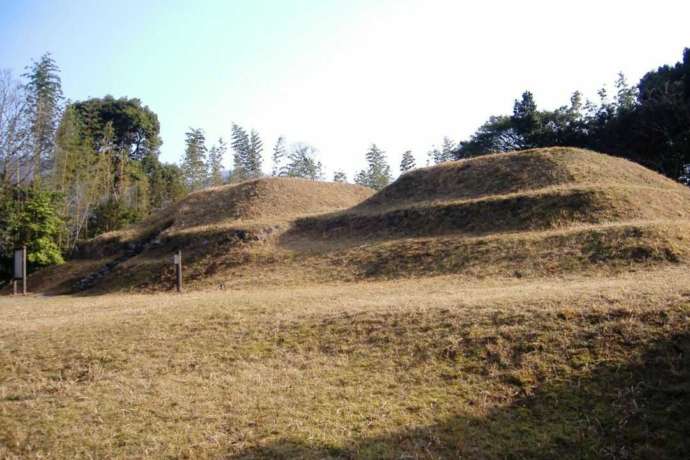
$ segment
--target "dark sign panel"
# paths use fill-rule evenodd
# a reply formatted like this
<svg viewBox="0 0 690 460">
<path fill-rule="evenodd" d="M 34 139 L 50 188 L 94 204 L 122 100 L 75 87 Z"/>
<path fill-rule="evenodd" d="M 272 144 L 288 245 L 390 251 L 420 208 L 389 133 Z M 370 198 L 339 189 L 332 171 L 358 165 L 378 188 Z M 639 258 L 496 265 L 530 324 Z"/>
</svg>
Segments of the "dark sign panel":
<svg viewBox="0 0 690 460">
<path fill-rule="evenodd" d="M 24 254 L 23 250 L 19 249 L 20 250 L 15 250 L 14 255 L 14 279 L 23 279 L 23 267 L 24 265 L 23 260 Z"/>
</svg>

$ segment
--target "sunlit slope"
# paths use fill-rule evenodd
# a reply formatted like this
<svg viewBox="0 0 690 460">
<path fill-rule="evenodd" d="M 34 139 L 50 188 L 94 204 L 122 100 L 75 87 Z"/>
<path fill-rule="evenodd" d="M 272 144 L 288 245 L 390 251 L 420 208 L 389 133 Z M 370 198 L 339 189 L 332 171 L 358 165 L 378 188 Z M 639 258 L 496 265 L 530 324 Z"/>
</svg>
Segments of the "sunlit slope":
<svg viewBox="0 0 690 460">
<path fill-rule="evenodd" d="M 264 178 L 235 184 L 211 188 L 192 193 L 177 203 L 153 215 L 141 223 L 120 231 L 110 232 L 80 244 L 71 261 L 64 265 L 43 270 L 31 277 L 32 291 L 69 292 L 88 290 L 98 286 L 104 289 L 135 289 L 144 285 L 167 288 L 167 284 L 159 285 L 167 277 L 172 253 L 182 249 L 186 264 L 191 269 L 203 259 L 222 256 L 228 246 L 261 241 L 288 228 L 291 221 L 298 217 L 344 209 L 355 205 L 373 193 L 371 189 L 351 184 L 322 182 L 293 178 Z M 88 283 L 79 283 L 100 270 L 106 273 Z"/>
<path fill-rule="evenodd" d="M 466 277 L 541 277 L 580 273 L 603 274 L 653 266 L 686 263 L 690 254 L 690 189 L 630 161 L 580 149 L 548 148 L 484 156 L 415 170 L 404 175 L 377 194 L 358 186 L 287 179 L 266 179 L 194 193 L 173 207 L 128 230 L 102 236 L 80 246 L 78 260 L 34 278 L 49 281 L 45 286 L 96 292 L 119 290 L 165 290 L 173 288 L 174 270 L 170 260 L 174 251 L 183 250 L 187 288 L 286 285 L 455 274 Z M 103 269 L 108 273 L 88 277 L 94 268 L 109 262 L 114 267 Z M 88 282 L 75 286 L 76 273 Z M 68 272 L 69 283 L 60 280 Z"/>
</svg>

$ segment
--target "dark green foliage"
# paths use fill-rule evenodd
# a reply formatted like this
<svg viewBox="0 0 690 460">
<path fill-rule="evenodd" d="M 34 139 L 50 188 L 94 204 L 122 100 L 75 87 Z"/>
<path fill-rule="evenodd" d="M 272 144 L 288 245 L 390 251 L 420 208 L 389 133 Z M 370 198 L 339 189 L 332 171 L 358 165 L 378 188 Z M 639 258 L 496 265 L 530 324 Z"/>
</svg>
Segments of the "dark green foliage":
<svg viewBox="0 0 690 460">
<path fill-rule="evenodd" d="M 490 153 L 537 147 L 556 146 L 569 146 L 582 147 L 631 159 L 674 179 L 686 176 L 686 165 L 690 164 L 690 49 L 685 49 L 682 61 L 672 66 L 663 66 L 646 74 L 635 87 L 630 87 L 621 73 L 616 80 L 614 98 L 610 99 L 604 87 L 599 92 L 599 104 L 583 103 L 580 92 L 573 93 L 570 105 L 551 111 L 539 110 L 531 92 L 525 92 L 515 103 L 512 116 L 493 116 L 473 134 L 469 140 L 461 142 L 455 153 L 456 159 Z"/>
<path fill-rule="evenodd" d="M 148 180 L 150 192 L 149 193 L 150 209 L 160 209 L 171 204 L 184 196 L 188 191 L 181 168 L 175 164 L 165 163 L 161 163 L 155 155 L 142 159 L 142 166 Z"/>
<path fill-rule="evenodd" d="M 91 235 L 99 235 L 99 234 L 120 229 L 128 225 L 136 222 L 144 217 L 143 213 L 137 212 L 137 210 L 128 206 L 121 201 L 111 197 L 111 198 L 97 206 L 90 217 L 89 227 Z"/>
<path fill-rule="evenodd" d="M 29 268 L 62 263 L 63 259 L 57 242 L 64 227 L 63 222 L 56 211 L 60 198 L 56 193 L 39 189 L 35 187 L 26 188 L 12 187 L 0 188 L 0 279 L 8 279 L 11 275 L 12 260 L 14 249 L 27 245 Z"/>
<path fill-rule="evenodd" d="M 121 98 L 116 99 L 111 96 L 107 96 L 103 98 L 95 98 L 73 104 L 83 125 L 84 135 L 94 140 L 97 151 L 101 148 L 105 137 L 106 127 L 109 123 L 113 130 L 113 143 L 117 149 L 126 152 L 130 160 L 139 160 L 150 155 L 156 155 L 162 142 L 159 136 L 160 127 L 157 115 L 138 99 Z"/>
</svg>

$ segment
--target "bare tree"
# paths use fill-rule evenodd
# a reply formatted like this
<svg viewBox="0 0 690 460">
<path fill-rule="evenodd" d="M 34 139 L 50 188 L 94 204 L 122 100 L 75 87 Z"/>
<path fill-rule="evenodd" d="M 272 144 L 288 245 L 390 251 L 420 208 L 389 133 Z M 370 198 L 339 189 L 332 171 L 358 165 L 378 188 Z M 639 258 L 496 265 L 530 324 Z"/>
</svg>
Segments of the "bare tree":
<svg viewBox="0 0 690 460">
<path fill-rule="evenodd" d="M 27 163 L 28 162 L 29 132 L 27 124 L 26 97 L 21 82 L 14 78 L 10 70 L 4 69 L 0 71 L 0 183 L 14 182 L 18 184 L 26 180 L 30 173 Z"/>
</svg>

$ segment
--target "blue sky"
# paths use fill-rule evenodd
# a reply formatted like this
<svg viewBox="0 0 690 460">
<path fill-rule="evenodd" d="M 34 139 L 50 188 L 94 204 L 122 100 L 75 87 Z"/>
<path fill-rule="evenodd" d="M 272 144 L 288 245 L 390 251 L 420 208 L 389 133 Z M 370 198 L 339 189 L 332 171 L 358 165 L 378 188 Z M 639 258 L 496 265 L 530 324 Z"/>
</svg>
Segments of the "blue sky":
<svg viewBox="0 0 690 460">
<path fill-rule="evenodd" d="M 567 103 L 570 92 L 579 89 L 592 98 L 603 83 L 612 83 L 620 70 L 633 82 L 657 65 L 679 61 L 683 47 L 690 46 L 689 7 L 684 1 L 626 2 L 609 1 L 547 2 L 369 0 L 235 1 L 0 1 L 0 68 L 11 68 L 18 76 L 25 65 L 49 50 L 61 68 L 65 96 L 75 100 L 106 95 L 138 97 L 160 116 L 163 161 L 178 161 L 184 149 L 184 134 L 188 127 L 204 128 L 211 143 L 220 136 L 228 137 L 232 121 L 261 132 L 268 153 L 278 135 L 315 145 L 329 171 L 343 168 L 350 176 L 363 165 L 363 156 L 371 141 L 381 145 L 396 168 L 401 153 L 409 147 L 423 164 L 428 149 L 447 135 L 456 140 L 466 137 L 491 114 L 510 112 L 513 100 L 525 89 L 534 91 L 539 106 L 552 108 Z M 263 169 L 271 171 L 267 158 Z"/>
</svg>

